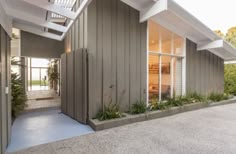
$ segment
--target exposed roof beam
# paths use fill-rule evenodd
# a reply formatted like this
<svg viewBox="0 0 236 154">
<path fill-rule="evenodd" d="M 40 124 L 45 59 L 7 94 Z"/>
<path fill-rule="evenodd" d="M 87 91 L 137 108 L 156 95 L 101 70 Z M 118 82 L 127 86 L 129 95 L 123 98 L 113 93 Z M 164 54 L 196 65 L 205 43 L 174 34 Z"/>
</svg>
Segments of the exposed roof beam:
<svg viewBox="0 0 236 154">
<path fill-rule="evenodd" d="M 168 1 L 166 0 L 161 0 L 159 1 L 158 1 L 153 5 L 151 7 L 140 12 L 140 22 L 144 22 L 146 21 L 157 14 L 158 14 L 168 9 Z"/>
<path fill-rule="evenodd" d="M 42 19 L 31 15 L 20 11 L 17 11 L 12 9 L 9 11 L 9 15 L 10 15 L 15 18 L 18 19 L 32 23 L 38 25 L 42 27 L 48 28 L 61 32 L 66 32 L 66 27 L 61 25 L 46 21 L 47 20 L 42 20 Z"/>
<path fill-rule="evenodd" d="M 120 0 L 123 2 L 136 9 L 137 10 L 141 11 L 142 9 L 142 7 L 136 3 L 130 0 Z"/>
<path fill-rule="evenodd" d="M 47 32 L 42 31 L 37 29 L 30 26 L 25 25 L 20 23 L 14 22 L 13 21 L 13 26 L 14 28 L 18 28 L 18 29 L 32 33 L 38 35 L 52 39 L 57 40 L 61 41 L 59 40 L 61 40 L 61 36 L 59 35 L 54 34 Z"/>
<path fill-rule="evenodd" d="M 230 44 L 223 40 L 215 40 L 217 41 L 213 41 L 209 43 L 202 44 L 197 46 L 197 50 L 199 51 L 206 50 L 214 51 L 214 49 L 221 49 L 223 51 L 228 51 L 232 56 L 236 56 L 236 52 L 235 48 L 230 45 Z"/>
<path fill-rule="evenodd" d="M 60 15 L 71 19 L 74 20 L 76 19 L 76 13 L 67 9 L 67 8 L 60 6 L 54 4 L 46 1 L 32 0 L 22 0 L 25 2 L 35 6 L 46 10 Z"/>
<path fill-rule="evenodd" d="M 213 49 L 219 48 L 223 48 L 224 44 L 224 41 L 222 40 L 215 40 L 217 41 L 213 41 L 209 43 L 202 44 L 197 46 L 197 50 L 199 51 Z"/>
</svg>

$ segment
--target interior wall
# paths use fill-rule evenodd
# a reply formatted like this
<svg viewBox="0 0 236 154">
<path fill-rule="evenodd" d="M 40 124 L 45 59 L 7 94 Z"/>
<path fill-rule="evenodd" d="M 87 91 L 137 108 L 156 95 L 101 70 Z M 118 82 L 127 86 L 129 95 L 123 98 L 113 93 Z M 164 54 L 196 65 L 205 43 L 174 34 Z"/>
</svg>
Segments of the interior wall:
<svg viewBox="0 0 236 154">
<path fill-rule="evenodd" d="M 94 117 L 98 111 L 102 109 L 104 105 L 108 105 L 110 102 L 119 104 L 122 111 L 128 111 L 134 102 L 141 100 L 146 101 L 147 75 L 147 23 L 139 23 L 139 11 L 136 10 L 130 7 L 119 0 L 95 0 L 97 1 L 92 1 L 88 8 L 88 51 L 89 59 L 88 57 L 89 67 L 89 114 L 90 118 Z"/>
<path fill-rule="evenodd" d="M 186 88 L 188 93 L 196 92 L 205 95 L 207 95 L 214 92 L 217 93 L 223 93 L 224 91 L 224 60 L 219 57 L 208 51 L 197 51 L 197 45 L 193 42 L 189 40 L 187 40 L 186 45 Z"/>
<path fill-rule="evenodd" d="M 39 58 L 60 58 L 61 54 L 64 53 L 64 43 L 63 41 L 59 41 L 47 38 L 30 33 L 23 31 L 21 31 L 21 56 Z"/>
<path fill-rule="evenodd" d="M 11 123 L 12 125 L 11 116 L 11 101 L 10 82 L 10 77 L 11 79 L 10 72 L 10 38 L 4 29 L 0 26 L 0 74 L 0 122 L 0 153 L 4 153 L 10 140 L 11 132 Z"/>
</svg>

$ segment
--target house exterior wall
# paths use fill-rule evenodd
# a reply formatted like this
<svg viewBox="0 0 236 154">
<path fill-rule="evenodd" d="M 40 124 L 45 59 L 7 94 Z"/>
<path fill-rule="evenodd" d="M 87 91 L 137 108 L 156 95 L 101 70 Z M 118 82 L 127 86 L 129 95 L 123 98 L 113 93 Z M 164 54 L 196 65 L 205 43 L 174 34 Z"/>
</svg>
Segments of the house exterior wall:
<svg viewBox="0 0 236 154">
<path fill-rule="evenodd" d="M 214 92 L 215 93 L 223 93 L 224 91 L 224 60 L 220 58 L 212 53 L 208 51 L 197 51 L 197 45 L 193 42 L 189 40 L 187 40 L 186 45 L 186 87 L 187 93 L 195 92 L 199 93 L 203 95 L 207 95 Z"/>
<path fill-rule="evenodd" d="M 0 117 L 0 153 L 5 153 L 6 148 L 10 140 L 11 132 L 11 123 L 12 125 L 11 116 L 11 98 L 10 85 L 11 85 L 10 81 L 11 76 L 10 75 L 10 38 L 7 33 L 3 28 L 4 27 L 0 26 L 0 64 L 1 62 L 0 69 Z M 6 93 L 6 87 L 8 87 L 8 93 Z"/>
<path fill-rule="evenodd" d="M 111 102 L 119 103 L 121 111 L 127 111 L 136 101 L 141 100 L 146 101 L 147 81 L 147 23 L 139 23 L 139 12 L 125 4 L 119 0 L 96 0 L 91 2 L 88 8 L 88 63 L 89 71 L 88 76 L 89 90 L 88 94 L 89 108 L 89 117 L 91 118 L 95 116 L 98 111 Z"/>
<path fill-rule="evenodd" d="M 65 46 L 65 51 L 68 52 L 75 51 L 79 49 L 86 48 L 87 48 L 87 14 L 87 9 L 84 10 L 84 11 L 78 19 L 77 19 L 65 38 L 64 40 Z M 77 0 L 76 7 L 75 5 L 76 10 L 82 2 L 84 0 Z"/>
<path fill-rule="evenodd" d="M 64 51 L 64 44 L 63 42 L 54 40 L 40 36 L 33 34 L 27 32 L 21 31 L 21 56 L 31 57 L 40 58 L 60 58 L 61 55 Z"/>
</svg>

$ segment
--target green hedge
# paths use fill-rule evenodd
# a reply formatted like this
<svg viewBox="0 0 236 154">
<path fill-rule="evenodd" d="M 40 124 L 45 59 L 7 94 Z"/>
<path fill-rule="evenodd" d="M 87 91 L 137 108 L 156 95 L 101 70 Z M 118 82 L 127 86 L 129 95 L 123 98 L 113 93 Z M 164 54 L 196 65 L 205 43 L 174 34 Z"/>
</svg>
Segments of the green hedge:
<svg viewBox="0 0 236 154">
<path fill-rule="evenodd" d="M 236 64 L 229 64 L 225 65 L 224 75 L 225 81 L 224 87 L 225 89 L 225 93 L 229 94 L 236 95 Z"/>
</svg>

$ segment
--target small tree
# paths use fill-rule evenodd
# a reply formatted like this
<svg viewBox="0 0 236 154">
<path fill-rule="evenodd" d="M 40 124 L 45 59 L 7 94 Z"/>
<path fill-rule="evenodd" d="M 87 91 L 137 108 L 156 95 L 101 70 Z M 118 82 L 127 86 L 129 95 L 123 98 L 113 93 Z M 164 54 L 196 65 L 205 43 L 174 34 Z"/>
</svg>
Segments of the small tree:
<svg viewBox="0 0 236 154">
<path fill-rule="evenodd" d="M 12 97 L 11 101 L 12 105 L 12 116 L 14 120 L 22 111 L 23 111 L 26 106 L 27 96 L 25 91 L 24 88 L 21 76 L 19 74 L 11 72 L 11 93 Z M 16 61 L 13 57 L 11 60 L 11 65 L 16 65 L 22 67 L 24 67 L 21 63 L 20 61 Z"/>
<path fill-rule="evenodd" d="M 48 77 L 50 84 L 50 88 L 54 88 L 52 89 L 57 90 L 58 81 L 59 77 L 58 68 L 57 64 L 58 60 L 54 60 L 48 68 Z"/>
</svg>

